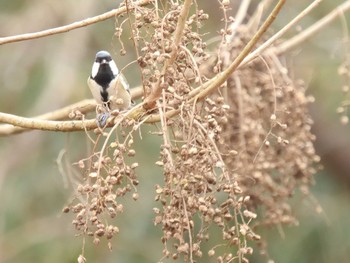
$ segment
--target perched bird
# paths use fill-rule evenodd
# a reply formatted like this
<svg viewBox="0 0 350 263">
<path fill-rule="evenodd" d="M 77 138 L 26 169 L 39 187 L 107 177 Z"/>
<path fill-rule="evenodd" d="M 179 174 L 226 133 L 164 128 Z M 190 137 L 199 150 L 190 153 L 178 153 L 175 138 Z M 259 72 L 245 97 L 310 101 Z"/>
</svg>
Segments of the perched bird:
<svg viewBox="0 0 350 263">
<path fill-rule="evenodd" d="M 110 54 L 106 51 L 99 51 L 96 55 L 95 60 L 93 64 L 91 74 L 88 79 L 88 85 L 91 91 L 93 96 L 98 103 L 103 105 L 109 110 L 117 110 L 121 111 L 129 108 L 132 102 L 128 83 L 126 79 L 122 73 L 120 73 L 117 67 Z"/>
</svg>

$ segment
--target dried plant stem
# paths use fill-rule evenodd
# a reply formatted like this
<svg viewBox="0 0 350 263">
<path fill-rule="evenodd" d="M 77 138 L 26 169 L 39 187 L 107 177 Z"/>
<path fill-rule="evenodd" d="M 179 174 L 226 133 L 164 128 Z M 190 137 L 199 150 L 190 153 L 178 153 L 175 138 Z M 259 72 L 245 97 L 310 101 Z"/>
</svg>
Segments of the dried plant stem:
<svg viewBox="0 0 350 263">
<path fill-rule="evenodd" d="M 233 40 L 235 36 L 237 29 L 242 23 L 247 14 L 247 13 L 251 0 L 243 0 L 240 5 L 238 10 L 236 14 L 234 23 L 230 23 L 232 24 L 228 27 L 231 29 L 232 33 L 232 34 L 227 37 L 227 42 L 229 42 Z"/>
<path fill-rule="evenodd" d="M 227 69 L 220 73 L 212 79 L 205 84 L 194 91 L 196 93 L 199 91 L 198 95 L 195 97 L 198 99 L 202 99 L 220 87 L 230 76 L 238 67 L 246 56 L 250 53 L 253 48 L 260 39 L 265 32 L 270 26 L 275 19 L 277 15 L 280 11 L 286 0 L 280 0 L 275 7 L 271 13 L 253 37 L 247 44 L 242 51 L 237 57 L 230 65 Z"/>
<path fill-rule="evenodd" d="M 340 16 L 341 16 L 350 9 L 350 0 L 348 0 L 336 8 L 327 15 L 318 21 L 308 28 L 304 30 L 300 33 L 288 40 L 284 42 L 277 46 L 273 49 L 277 55 L 283 54 L 284 53 L 294 48 L 307 40 L 313 36 Z"/>
<path fill-rule="evenodd" d="M 89 18 L 79 21 L 63 26 L 49 29 L 37 32 L 5 37 L 0 38 L 0 45 L 8 43 L 17 42 L 34 39 L 62 33 L 70 31 L 79 28 L 83 27 L 106 20 L 115 16 L 125 13 L 127 10 L 127 7 L 123 6 L 123 7 L 118 8 L 97 16 Z M 141 0 L 134 3 L 134 7 L 148 4 L 154 0 Z"/>
<path fill-rule="evenodd" d="M 172 65 L 174 62 L 176 58 L 181 41 L 181 39 L 183 35 L 186 22 L 190 9 L 192 2 L 192 0 L 185 0 L 185 1 L 180 14 L 178 20 L 175 32 L 174 33 L 174 43 L 172 47 L 172 50 L 170 54 L 170 59 L 166 60 L 163 68 L 161 74 L 161 76 L 154 87 L 154 88 L 150 94 L 145 98 L 144 103 L 144 108 L 147 110 L 154 108 L 156 101 L 161 95 L 162 90 L 162 86 L 160 85 L 161 79 L 165 74 L 168 67 Z"/>
<path fill-rule="evenodd" d="M 308 14 L 322 2 L 324 0 L 316 0 L 313 2 L 306 8 L 300 13 L 291 21 L 279 31 L 271 37 L 265 42 L 255 50 L 246 57 L 239 66 L 240 67 L 245 65 L 253 60 L 259 56 L 269 47 L 273 44 L 289 30 Z M 272 48 L 272 50 L 279 52 L 279 48 Z"/>
</svg>

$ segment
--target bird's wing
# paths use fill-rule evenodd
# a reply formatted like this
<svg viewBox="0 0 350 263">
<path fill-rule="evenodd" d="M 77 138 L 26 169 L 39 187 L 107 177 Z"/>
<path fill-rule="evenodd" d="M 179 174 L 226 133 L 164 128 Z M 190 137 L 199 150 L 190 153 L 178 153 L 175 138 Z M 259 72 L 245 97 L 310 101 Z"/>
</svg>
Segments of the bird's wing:
<svg viewBox="0 0 350 263">
<path fill-rule="evenodd" d="M 120 73 L 120 75 L 119 73 L 117 77 L 118 79 L 118 80 L 126 90 L 130 93 L 130 91 L 129 84 L 124 75 Z"/>
<path fill-rule="evenodd" d="M 116 78 L 118 78 L 118 81 L 123 87 L 130 95 L 131 96 L 129 84 L 126 78 L 125 77 L 121 72 Z M 132 104 L 136 104 L 135 103 L 132 99 L 131 102 Z"/>
<path fill-rule="evenodd" d="M 89 77 L 87 81 L 87 83 L 94 98 L 97 102 L 98 103 L 103 103 L 101 95 L 101 90 L 99 85 L 90 77 Z"/>
</svg>

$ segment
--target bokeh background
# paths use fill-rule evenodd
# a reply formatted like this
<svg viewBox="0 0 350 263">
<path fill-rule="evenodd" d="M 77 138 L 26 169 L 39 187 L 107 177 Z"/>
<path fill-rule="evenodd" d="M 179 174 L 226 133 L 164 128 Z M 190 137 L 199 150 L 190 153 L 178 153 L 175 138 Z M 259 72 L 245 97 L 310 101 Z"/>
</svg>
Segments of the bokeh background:
<svg viewBox="0 0 350 263">
<path fill-rule="evenodd" d="M 349 29 L 338 19 L 319 34 L 290 53 L 289 58 L 294 67 L 293 76 L 304 78 L 309 85 L 308 93 L 317 99 L 310 110 L 315 121 L 314 132 L 317 136 L 316 147 L 325 169 L 315 176 L 315 184 L 312 190 L 313 201 L 309 198 L 300 202 L 300 198 L 293 199 L 295 213 L 301 221 L 298 227 L 282 226 L 265 230 L 262 234 L 267 238 L 269 245 L 269 256 L 276 262 L 350 262 L 350 127 L 341 125 L 336 109 L 348 97 L 340 90 L 345 81 L 338 75 L 338 68 L 348 54 L 346 50 L 350 44 L 345 42 Z M 70 200 L 73 191 L 67 181 L 70 172 L 74 171 L 71 164 L 87 156 L 90 146 L 84 133 L 69 134 L 35 131 L 9 137 L 0 137 L 0 263 L 29 262 L 75 262 L 82 249 L 82 238 L 73 236 L 77 234 L 70 223 L 74 216 L 62 214 L 61 210 Z M 124 57 L 119 55 L 120 43 L 114 36 L 115 20 L 111 19 L 101 23 L 62 34 L 29 41 L 0 45 L 0 111 L 23 116 L 35 116 L 70 104 L 91 97 L 86 82 L 96 50 L 110 50 L 121 68 L 135 60 L 136 56 L 126 26 L 123 40 L 127 53 Z M 140 164 L 139 175 L 139 201 L 125 198 L 125 212 L 116 219 L 121 232 L 113 241 L 113 251 L 109 252 L 105 243 L 95 247 L 87 240 L 84 254 L 90 262 L 116 262 L 120 263 L 143 262 L 157 262 L 161 257 L 162 245 L 160 241 L 161 230 L 153 226 L 154 184 L 163 182 L 161 171 L 154 164 L 158 157 L 160 143 L 158 137 L 149 133 L 147 126 L 137 140 L 137 157 Z M 0 2 L 0 37 L 36 31 L 63 25 L 100 14 L 118 6 L 119 1 L 73 0 L 60 1 L 40 0 L 25 1 L 21 0 L 4 1 Z M 203 1 L 203 9 L 210 14 L 211 19 L 203 30 L 209 38 L 216 35 L 222 24 L 220 20 L 221 12 L 216 1 Z M 319 19 L 344 1 L 326 0 L 287 36 L 291 36 Z M 312 1 L 288 1 L 273 27 L 278 30 Z M 123 70 L 132 87 L 140 84 L 139 70 L 134 62 Z M 231 15 L 235 14 L 239 0 L 231 0 Z M 268 257 L 253 256 L 252 262 L 268 261 Z M 318 214 L 315 209 L 318 202 L 324 211 Z M 350 25 L 349 13 L 342 18 Z M 259 1 L 252 1 L 252 12 Z"/>
</svg>

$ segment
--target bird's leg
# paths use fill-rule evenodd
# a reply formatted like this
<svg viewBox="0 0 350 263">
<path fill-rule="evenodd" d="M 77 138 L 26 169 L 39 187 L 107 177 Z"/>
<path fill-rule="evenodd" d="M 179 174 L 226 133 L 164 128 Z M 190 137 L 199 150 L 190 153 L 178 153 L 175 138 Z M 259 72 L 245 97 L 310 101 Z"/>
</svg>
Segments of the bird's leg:
<svg viewBox="0 0 350 263">
<path fill-rule="evenodd" d="M 106 126 L 108 118 L 111 116 L 110 112 L 107 105 L 98 105 L 97 110 L 96 120 L 97 124 L 100 128 L 104 128 Z"/>
</svg>

